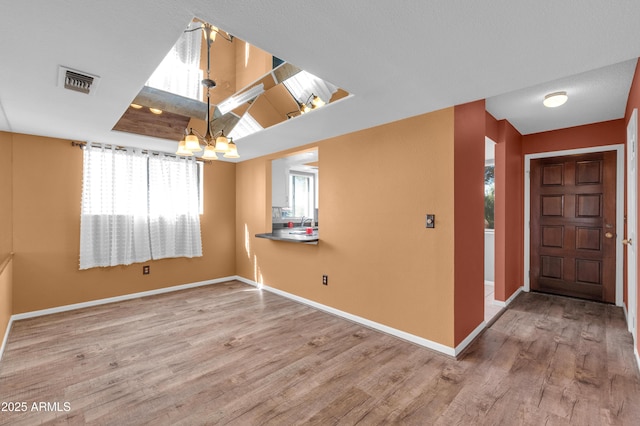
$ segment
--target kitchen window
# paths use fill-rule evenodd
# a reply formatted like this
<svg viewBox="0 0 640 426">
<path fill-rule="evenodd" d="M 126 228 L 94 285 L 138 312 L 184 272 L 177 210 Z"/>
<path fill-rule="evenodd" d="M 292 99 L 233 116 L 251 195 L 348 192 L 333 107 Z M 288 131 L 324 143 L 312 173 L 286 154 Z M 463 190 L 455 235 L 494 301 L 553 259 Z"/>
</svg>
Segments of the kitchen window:
<svg viewBox="0 0 640 426">
<path fill-rule="evenodd" d="M 316 203 L 315 202 L 316 197 L 315 192 L 315 180 L 316 176 L 314 174 L 295 171 L 291 171 L 289 175 L 289 195 L 291 202 L 291 216 L 298 218 L 310 218 L 314 217 Z"/>
</svg>

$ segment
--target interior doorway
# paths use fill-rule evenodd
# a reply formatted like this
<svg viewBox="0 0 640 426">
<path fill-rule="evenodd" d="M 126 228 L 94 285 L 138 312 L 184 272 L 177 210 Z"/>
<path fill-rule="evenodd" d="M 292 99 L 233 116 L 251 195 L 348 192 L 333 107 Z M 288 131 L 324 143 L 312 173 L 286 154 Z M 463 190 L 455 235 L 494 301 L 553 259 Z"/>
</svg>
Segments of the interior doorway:
<svg viewBox="0 0 640 426">
<path fill-rule="evenodd" d="M 488 324 L 501 309 L 495 302 L 495 237 L 495 142 L 489 138 L 485 138 L 485 162 L 484 185 L 484 223 L 485 223 L 484 236 L 484 320 Z"/>
</svg>

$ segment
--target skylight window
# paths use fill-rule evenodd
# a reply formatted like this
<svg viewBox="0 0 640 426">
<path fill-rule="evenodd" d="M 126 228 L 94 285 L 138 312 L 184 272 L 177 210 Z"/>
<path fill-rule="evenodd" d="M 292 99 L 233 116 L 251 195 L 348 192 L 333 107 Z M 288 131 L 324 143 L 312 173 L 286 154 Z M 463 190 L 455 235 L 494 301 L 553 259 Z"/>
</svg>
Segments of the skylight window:
<svg viewBox="0 0 640 426">
<path fill-rule="evenodd" d="M 187 135 L 197 140 L 200 150 L 195 149 L 190 153 L 200 157 L 211 139 L 223 134 L 237 141 L 248 135 L 253 134 L 350 96 L 348 92 L 265 51 L 207 22 L 195 18 L 184 30 L 175 44 L 124 113 L 113 129 L 116 130 L 176 141 L 176 149 L 186 156 L 178 147 L 180 141 Z"/>
</svg>

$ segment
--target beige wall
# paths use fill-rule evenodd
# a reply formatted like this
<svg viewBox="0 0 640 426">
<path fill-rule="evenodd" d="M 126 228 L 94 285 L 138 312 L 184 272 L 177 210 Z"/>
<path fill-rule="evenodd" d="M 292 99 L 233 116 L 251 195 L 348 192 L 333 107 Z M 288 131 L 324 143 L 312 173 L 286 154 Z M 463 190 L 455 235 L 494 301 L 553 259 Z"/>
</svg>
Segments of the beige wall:
<svg viewBox="0 0 640 426">
<path fill-rule="evenodd" d="M 239 163 L 236 170 L 237 194 L 237 274 L 247 278 L 448 346 L 454 347 L 454 202 L 453 195 L 454 173 L 454 109 L 451 108 L 327 140 L 319 143 L 320 243 L 316 246 L 272 241 L 255 238 L 254 234 L 270 230 L 270 158 L 261 158 Z M 425 213 L 436 213 L 436 229 L 425 229 Z M 323 286 L 320 281 L 323 274 L 329 275 L 329 286 Z M 389 150 L 388 140 L 398 145 Z"/>
<path fill-rule="evenodd" d="M 10 256 L 0 263 L 0 347 L 4 337 L 13 311 L 12 304 L 13 278 L 13 262 Z"/>
<path fill-rule="evenodd" d="M 235 164 L 221 162 L 204 166 L 205 214 L 201 217 L 203 250 L 204 256 L 196 259 L 166 259 L 144 263 L 151 265 L 151 274 L 143 277 L 141 264 L 78 271 L 78 264 L 82 170 L 82 150 L 70 146 L 70 141 L 17 134 L 13 136 L 14 181 L 13 214 L 14 219 L 13 314 L 42 309 L 228 276 L 235 274 Z"/>
<path fill-rule="evenodd" d="M 235 63 L 236 73 L 236 91 L 240 90 L 252 83 L 261 78 L 272 69 L 272 55 L 258 48 L 243 41 L 238 40 L 234 40 L 234 44 L 236 49 Z"/>
<path fill-rule="evenodd" d="M 12 301 L 12 266 L 10 253 L 13 251 L 13 215 L 12 184 L 13 180 L 12 173 L 12 135 L 5 132 L 0 132 L 0 343 L 4 335 L 13 310 Z"/>
<path fill-rule="evenodd" d="M 235 44 L 240 42 L 235 38 L 232 43 L 220 36 L 217 36 L 215 41 L 211 47 L 211 56 L 210 60 L 211 72 L 210 77 L 216 82 L 216 86 L 210 92 L 212 106 L 217 104 L 231 96 L 235 93 L 237 88 L 236 81 L 236 49 Z M 207 45 L 203 37 L 203 42 L 201 46 L 202 51 L 201 60 L 201 68 L 206 78 L 207 58 Z M 206 102 L 206 90 L 203 90 L 203 101 Z"/>
<path fill-rule="evenodd" d="M 12 139 L 12 134 L 4 132 L 0 132 L 0 263 L 6 259 L 9 254 L 13 251 L 12 234 L 13 219 L 12 200 Z"/>
</svg>

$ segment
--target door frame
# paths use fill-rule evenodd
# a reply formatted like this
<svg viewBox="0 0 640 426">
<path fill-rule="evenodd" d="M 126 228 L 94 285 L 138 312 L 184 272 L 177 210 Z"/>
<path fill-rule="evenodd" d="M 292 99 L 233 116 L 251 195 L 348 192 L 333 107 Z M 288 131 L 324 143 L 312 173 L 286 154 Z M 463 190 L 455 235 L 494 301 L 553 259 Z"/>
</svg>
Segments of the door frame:
<svg viewBox="0 0 640 426">
<path fill-rule="evenodd" d="M 629 174 L 631 170 L 627 166 L 627 234 L 625 238 L 629 238 L 629 224 L 633 223 L 633 238 L 637 240 L 638 230 L 638 184 L 637 180 L 638 174 L 638 109 L 634 108 L 627 124 L 627 142 L 626 146 L 630 147 L 630 131 L 633 127 L 635 141 L 635 155 L 630 159 L 630 151 L 628 150 L 625 160 L 627 165 L 631 161 L 633 165 L 633 169 L 635 173 L 632 185 Z M 637 342 L 637 320 L 638 308 L 637 304 L 638 280 L 638 271 L 637 250 L 634 245 L 627 248 L 627 306 L 625 307 L 625 315 L 627 319 L 628 329 L 632 335 L 634 343 Z M 634 266 L 635 271 L 633 279 L 629 273 L 630 265 Z M 635 215 L 633 218 L 629 218 L 629 211 L 633 211 Z M 634 209 L 629 209 L 632 204 Z M 631 184 L 634 190 L 630 190 Z"/>
<path fill-rule="evenodd" d="M 530 292 L 530 174 L 530 163 L 532 159 L 555 157 L 609 151 L 616 151 L 616 235 L 617 239 L 616 248 L 616 260 L 615 287 L 616 291 L 615 302 L 616 306 L 623 306 L 623 251 L 621 241 L 624 237 L 624 200 L 626 195 L 624 192 L 625 155 L 624 148 L 625 144 L 618 144 L 614 145 L 609 145 L 585 148 L 528 154 L 524 155 L 524 227 L 523 231 L 524 237 L 524 291 Z"/>
</svg>

